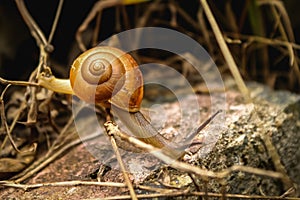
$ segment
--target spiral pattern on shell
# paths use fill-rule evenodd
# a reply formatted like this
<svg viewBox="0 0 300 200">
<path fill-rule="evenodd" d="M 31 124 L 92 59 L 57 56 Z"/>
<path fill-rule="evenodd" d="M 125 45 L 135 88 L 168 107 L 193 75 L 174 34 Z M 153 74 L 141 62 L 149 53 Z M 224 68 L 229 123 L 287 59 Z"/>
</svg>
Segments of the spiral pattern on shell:
<svg viewBox="0 0 300 200">
<path fill-rule="evenodd" d="M 106 60 L 104 56 L 108 57 L 110 55 L 105 55 L 108 53 L 105 53 L 101 54 L 101 57 L 96 53 L 89 55 L 82 63 L 81 73 L 84 79 L 85 80 L 91 84 L 100 84 L 106 81 L 110 78 L 112 71 L 112 67 L 108 60 Z"/>
<path fill-rule="evenodd" d="M 128 54 L 116 48 L 104 46 L 98 46 L 86 51 L 76 58 L 72 65 L 70 72 L 70 77 L 71 85 L 75 94 L 81 99 L 89 103 L 99 104 L 103 106 L 108 107 L 112 104 L 118 107 L 131 112 L 135 112 L 139 110 L 143 95 L 143 80 L 142 75 L 135 60 Z"/>
</svg>

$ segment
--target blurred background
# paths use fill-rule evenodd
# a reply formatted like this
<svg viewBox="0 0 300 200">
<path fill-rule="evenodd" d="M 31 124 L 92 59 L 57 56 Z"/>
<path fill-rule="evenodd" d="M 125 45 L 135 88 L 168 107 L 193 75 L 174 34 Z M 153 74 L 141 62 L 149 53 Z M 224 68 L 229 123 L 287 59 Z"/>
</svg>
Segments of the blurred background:
<svg viewBox="0 0 300 200">
<path fill-rule="evenodd" d="M 300 35 L 300 22 L 299 3 L 295 0 L 287 0 L 283 1 L 275 0 L 243 0 L 212 0 L 208 2 L 221 29 L 237 64 L 244 80 L 254 80 L 265 84 L 275 89 L 283 89 L 300 93 L 299 62 L 298 52 L 300 47 L 298 43 Z M 117 6 L 106 9 L 102 12 L 100 30 L 98 36 L 98 43 L 115 33 L 140 26 L 140 19 L 146 19 L 144 26 L 156 26 L 172 28 L 188 35 L 198 41 L 209 53 L 216 63 L 224 77 L 230 73 L 225 62 L 200 4 L 197 0 L 172 0 L 168 1 L 151 1 L 143 3 L 125 6 Z M 39 50 L 34 39 L 31 35 L 18 10 L 14 1 L 10 0 L 0 0 L 0 76 L 5 79 L 16 80 L 28 80 L 29 75 L 36 67 L 39 61 Z M 52 68 L 55 76 L 67 78 L 71 61 L 81 52 L 75 40 L 75 33 L 78 28 L 97 1 L 93 0 L 86 1 L 80 0 L 78 1 L 65 1 L 53 40 L 54 51 L 50 55 L 49 64 Z M 47 0 L 43 1 L 35 0 L 26 0 L 26 5 L 33 18 L 47 37 L 49 35 L 59 0 Z M 91 35 L 96 22 L 94 21 L 83 35 L 88 47 L 93 46 Z M 149 8 L 154 4 L 157 5 L 149 13 Z M 294 48 L 287 48 L 289 43 Z M 146 12 L 150 16 L 145 18 Z"/>
</svg>

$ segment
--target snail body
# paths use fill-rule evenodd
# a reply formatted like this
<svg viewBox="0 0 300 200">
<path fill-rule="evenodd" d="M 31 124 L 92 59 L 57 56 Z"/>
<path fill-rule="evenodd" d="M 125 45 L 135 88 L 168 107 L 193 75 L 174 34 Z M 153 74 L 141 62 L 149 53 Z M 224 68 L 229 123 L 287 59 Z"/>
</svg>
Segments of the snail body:
<svg viewBox="0 0 300 200">
<path fill-rule="evenodd" d="M 88 103 L 96 104 L 108 108 L 113 107 L 113 112 L 126 126 L 135 136 L 141 140 L 158 148 L 163 149 L 166 154 L 177 159 L 182 153 L 169 145 L 170 142 L 161 135 L 157 131 L 143 115 L 140 111 L 140 108 L 143 96 L 143 79 L 142 74 L 138 67 L 138 65 L 132 56 L 116 48 L 104 46 L 98 46 L 84 52 L 75 59 L 70 70 L 70 79 L 60 79 L 50 76 L 41 75 L 39 78 L 39 85 L 56 92 L 76 95 L 82 100 Z"/>
<path fill-rule="evenodd" d="M 209 123 L 219 112 L 219 111 L 207 120 L 194 132 L 185 140 L 179 146 L 178 144 L 171 146 L 169 141 L 160 134 L 143 115 L 140 111 L 140 108 L 143 96 L 143 78 L 136 62 L 130 55 L 116 48 L 104 46 L 98 46 L 84 52 L 78 57 L 74 61 L 70 70 L 70 79 L 58 79 L 51 75 L 41 74 L 38 79 L 38 84 L 52 91 L 68 94 L 72 94 L 89 103 L 97 104 L 106 108 L 113 108 L 113 114 L 117 116 L 136 137 L 145 142 L 163 150 L 164 153 L 175 159 L 181 158 L 184 154 L 184 150 L 195 135 Z"/>
<path fill-rule="evenodd" d="M 168 141 L 162 136 L 158 132 L 140 112 L 140 106 L 143 96 L 143 79 L 142 74 L 138 67 L 138 65 L 131 55 L 124 52 L 116 48 L 104 46 L 99 46 L 88 50 L 75 59 L 70 70 L 70 84 L 75 94 L 81 99 L 89 103 L 94 103 L 109 108 L 113 107 L 113 112 L 126 126 L 135 136 L 147 143 L 151 144 L 156 147 L 163 148 L 168 148 Z"/>
</svg>

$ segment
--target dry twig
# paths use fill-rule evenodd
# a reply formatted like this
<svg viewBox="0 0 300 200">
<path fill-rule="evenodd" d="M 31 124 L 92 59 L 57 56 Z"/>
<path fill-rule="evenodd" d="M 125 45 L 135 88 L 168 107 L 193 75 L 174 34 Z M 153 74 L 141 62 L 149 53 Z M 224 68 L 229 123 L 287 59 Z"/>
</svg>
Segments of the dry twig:
<svg viewBox="0 0 300 200">
<path fill-rule="evenodd" d="M 180 170 L 197 175 L 201 177 L 210 178 L 222 179 L 227 177 L 231 173 L 235 171 L 241 171 L 258 175 L 265 176 L 282 179 L 283 183 L 289 183 L 289 179 L 286 178 L 283 174 L 276 172 L 245 166 L 236 165 L 224 170 L 220 172 L 214 172 L 206 170 L 200 169 L 199 167 L 193 166 L 189 164 L 175 160 L 169 157 L 162 153 L 160 149 L 156 148 L 137 139 L 121 132 L 116 125 L 111 122 L 105 122 L 105 126 L 107 130 L 110 135 L 114 135 L 121 138 L 121 139 L 133 144 L 137 147 L 142 149 L 150 153 L 164 162 L 174 168 Z"/>
<path fill-rule="evenodd" d="M 227 45 L 226 44 L 221 32 L 209 7 L 206 1 L 207 0 L 200 0 L 200 1 L 207 16 L 207 18 L 215 35 L 217 41 L 219 45 L 224 57 L 227 62 L 228 66 L 229 67 L 236 82 L 238 87 L 243 95 L 246 101 L 250 101 L 250 95 L 248 90 L 240 74 L 237 66 L 233 58 Z"/>
</svg>

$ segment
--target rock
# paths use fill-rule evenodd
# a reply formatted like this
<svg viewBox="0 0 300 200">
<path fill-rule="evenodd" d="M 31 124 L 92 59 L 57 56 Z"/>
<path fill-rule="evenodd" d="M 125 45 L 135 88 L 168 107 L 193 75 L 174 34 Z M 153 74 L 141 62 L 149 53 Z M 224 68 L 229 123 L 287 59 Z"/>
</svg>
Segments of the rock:
<svg viewBox="0 0 300 200">
<path fill-rule="evenodd" d="M 280 169 L 281 162 L 290 179 L 299 186 L 300 182 L 300 126 L 299 122 L 300 112 L 300 96 L 286 91 L 274 91 L 262 85 L 251 83 L 249 86 L 254 102 L 250 104 L 246 104 L 240 101 L 240 95 L 236 96 L 233 92 L 227 92 L 228 109 L 226 112 L 226 123 L 229 127 L 222 132 L 220 138 L 210 153 L 203 157 L 200 150 L 197 155 L 197 158 L 193 157 L 194 162 L 198 164 L 202 168 L 214 171 L 220 171 L 235 165 L 249 166 L 261 169 L 275 171 Z M 222 184 L 225 184 L 226 192 L 236 194 L 250 194 L 278 196 L 283 194 L 290 187 L 279 180 L 269 177 L 267 173 L 264 177 L 251 174 L 240 171 L 241 172 L 234 172 L 226 178 L 226 182 L 221 183 L 215 180 L 208 182 L 208 190 L 214 192 L 221 192 L 222 188 Z M 270 139 L 274 149 L 267 148 L 266 141 L 264 141 L 264 135 Z M 272 154 L 279 155 L 279 160 L 272 160 Z"/>
<path fill-rule="evenodd" d="M 189 162 L 202 168 L 216 172 L 238 165 L 273 171 L 286 172 L 289 177 L 294 183 L 296 188 L 299 188 L 300 180 L 300 127 L 299 123 L 300 111 L 300 96 L 286 91 L 273 91 L 265 86 L 254 83 L 248 84 L 253 99 L 253 103 L 244 103 L 241 96 L 238 92 L 230 91 L 226 92 L 226 100 L 227 104 L 226 115 L 222 117 L 223 121 L 218 120 L 208 126 L 214 126 L 220 122 L 224 125 L 216 129 L 206 129 L 201 132 L 206 136 L 211 135 L 218 139 L 216 143 L 207 148 L 208 143 L 205 136 L 203 141 L 203 145 L 196 154 L 191 155 L 186 158 Z M 197 178 L 200 188 L 206 188 L 211 192 L 221 193 L 225 190 L 226 193 L 234 194 L 279 196 L 286 192 L 292 186 L 287 183 L 283 183 L 282 180 L 273 178 L 265 174 L 265 176 L 261 176 L 241 171 L 233 172 L 223 181 L 213 179 L 205 181 L 199 177 Z M 171 170 L 163 171 L 169 176 L 168 180 L 176 179 L 178 173 Z M 152 177 L 145 182 L 150 183 L 156 182 L 157 178 Z M 199 102 L 207 97 L 203 95 L 199 97 Z M 266 139 L 272 142 L 266 145 Z M 189 99 L 185 98 L 186 102 L 188 104 Z M 290 195 L 297 195 L 297 192 Z M 277 161 L 276 156 L 280 156 Z"/>
<path fill-rule="evenodd" d="M 161 132 L 166 137 L 178 143 L 187 134 L 191 132 L 215 111 L 221 108 L 226 111 L 221 114 L 200 133 L 198 139 L 203 142 L 198 151 L 185 157 L 185 161 L 214 172 L 221 171 L 235 165 L 245 166 L 274 171 L 278 170 L 281 163 L 288 175 L 296 184 L 300 185 L 300 152 L 299 148 L 300 134 L 299 118 L 300 114 L 300 96 L 287 92 L 273 91 L 261 85 L 253 83 L 249 85 L 254 103 L 244 103 L 240 94 L 232 90 L 226 92 L 226 101 L 224 105 L 224 94 L 203 94 L 195 96 L 181 96 L 180 103 L 166 103 L 150 107 L 150 116 L 156 118 L 152 122 Z M 123 182 L 123 175 L 118 169 L 116 161 L 113 157 L 113 152 L 105 136 L 101 136 L 95 139 L 87 141 L 76 147 L 44 169 L 27 183 L 34 183 L 73 180 L 91 180 L 100 164 L 108 164 L 113 169 L 104 175 L 103 181 L 110 181 Z M 154 183 L 163 187 L 167 185 L 178 188 L 186 188 L 195 189 L 193 182 L 187 173 L 168 168 L 161 162 L 150 155 L 133 152 L 123 151 L 124 159 L 127 168 L 132 174 L 131 178 L 136 183 L 148 185 Z M 222 193 L 223 189 L 227 193 L 251 195 L 266 195 L 279 196 L 289 189 L 287 185 L 280 180 L 267 176 L 261 176 L 241 171 L 231 172 L 222 182 L 216 179 L 204 180 L 200 177 L 196 177 L 196 181 L 203 192 L 205 187 L 211 192 Z M 81 197 L 88 198 L 122 194 L 127 188 L 105 188 L 94 186 L 76 186 L 76 190 L 72 190 L 72 194 L 68 193 L 67 187 L 43 187 L 28 191 L 24 193 L 21 189 L 2 189 L 0 197 L 5 198 L 21 197 L 29 198 L 38 194 L 41 199 L 45 193 L 48 199 L 50 192 L 54 198 L 64 198 Z M 83 139 L 87 134 L 101 134 L 103 121 L 99 122 L 94 116 L 90 117 L 88 112 L 77 119 L 76 124 L 82 129 L 77 129 Z M 276 152 L 270 152 L 263 138 L 264 134 L 268 136 Z M 272 157 L 278 153 L 280 159 L 280 163 L 274 161 Z M 191 106 L 197 100 L 198 107 Z M 121 129 L 125 128 L 119 123 Z M 184 105 L 184 109 L 179 109 Z M 97 128 L 93 127 L 96 123 Z"/>
</svg>

